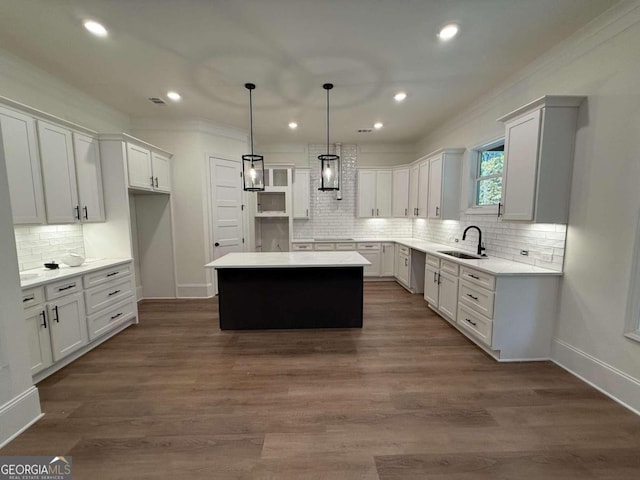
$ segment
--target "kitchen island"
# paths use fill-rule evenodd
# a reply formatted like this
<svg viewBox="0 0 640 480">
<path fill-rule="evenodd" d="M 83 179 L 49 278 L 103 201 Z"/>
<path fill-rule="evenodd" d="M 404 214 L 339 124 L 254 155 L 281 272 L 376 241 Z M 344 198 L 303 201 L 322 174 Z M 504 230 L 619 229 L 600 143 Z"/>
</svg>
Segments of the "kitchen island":
<svg viewBox="0 0 640 480">
<path fill-rule="evenodd" d="M 225 330 L 266 329 L 331 328 L 363 328 L 363 268 L 371 263 L 355 251 L 345 252 L 312 252 L 230 253 L 206 265 L 217 271 L 220 329 Z"/>
</svg>

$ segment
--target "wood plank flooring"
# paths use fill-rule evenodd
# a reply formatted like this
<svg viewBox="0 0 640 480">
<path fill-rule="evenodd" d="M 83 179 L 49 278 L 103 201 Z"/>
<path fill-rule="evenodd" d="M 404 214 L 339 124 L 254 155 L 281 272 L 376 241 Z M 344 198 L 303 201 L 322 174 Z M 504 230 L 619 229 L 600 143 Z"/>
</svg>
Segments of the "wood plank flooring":
<svg viewBox="0 0 640 480">
<path fill-rule="evenodd" d="M 393 283 L 367 283 L 365 287 L 365 329 L 249 332 L 219 332 L 216 300 L 147 302 L 141 305 L 141 321 L 38 385 L 46 416 L 3 450 L 0 454 L 73 455 L 74 479 L 358 479 L 362 480 L 465 479 L 640 479 L 640 418 L 551 363 L 498 364 L 427 308 L 420 295 L 411 295 Z M 247 309 L 258 307 L 247 299 Z"/>
</svg>

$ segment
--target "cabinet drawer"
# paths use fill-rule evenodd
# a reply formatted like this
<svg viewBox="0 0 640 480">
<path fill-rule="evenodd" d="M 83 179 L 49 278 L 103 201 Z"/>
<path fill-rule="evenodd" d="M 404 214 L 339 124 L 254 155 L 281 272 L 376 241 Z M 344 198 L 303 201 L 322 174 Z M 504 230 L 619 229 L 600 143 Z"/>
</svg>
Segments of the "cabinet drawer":
<svg viewBox="0 0 640 480">
<path fill-rule="evenodd" d="M 49 284 L 45 286 L 45 294 L 47 300 L 51 300 L 59 298 L 70 294 L 75 293 L 82 291 L 82 286 L 81 277 L 74 277 L 69 279 Z"/>
<path fill-rule="evenodd" d="M 442 272 L 445 272 L 455 276 L 458 276 L 459 270 L 459 265 L 455 263 L 443 260 L 441 262 L 440 268 Z"/>
<path fill-rule="evenodd" d="M 314 244 L 314 250 L 319 251 L 331 251 L 335 250 L 335 245 L 332 243 L 318 243 Z"/>
<path fill-rule="evenodd" d="M 313 244 L 309 243 L 293 243 L 292 246 L 293 251 L 309 251 L 313 250 Z"/>
<path fill-rule="evenodd" d="M 355 243 L 336 243 L 335 245 L 335 249 L 338 250 L 347 251 L 353 250 L 357 249 Z"/>
<path fill-rule="evenodd" d="M 460 282 L 459 300 L 477 312 L 480 313 L 489 318 L 493 318 L 494 300 L 494 293 L 480 287 L 478 287 L 464 280 Z"/>
<path fill-rule="evenodd" d="M 37 306 L 44 303 L 45 298 L 44 291 L 43 287 L 31 288 L 33 289 L 24 290 L 22 293 L 22 303 L 25 310 L 32 307 Z"/>
<path fill-rule="evenodd" d="M 87 318 L 89 329 L 89 338 L 93 340 L 103 334 L 115 328 L 126 321 L 137 315 L 136 303 L 134 298 L 130 298 L 102 312 L 92 315 Z"/>
<path fill-rule="evenodd" d="M 410 248 L 403 245 L 398 245 L 398 250 L 400 253 L 408 256 Z"/>
<path fill-rule="evenodd" d="M 495 277 L 486 273 L 465 266 L 460 267 L 460 277 L 490 290 L 495 290 Z"/>
<path fill-rule="evenodd" d="M 437 269 L 440 267 L 440 259 L 437 257 L 430 255 L 426 255 L 426 260 L 425 264 L 433 267 Z"/>
<path fill-rule="evenodd" d="M 90 315 L 119 302 L 134 294 L 135 288 L 132 276 L 130 276 L 121 280 L 114 280 L 85 291 L 85 302 L 87 315 Z"/>
<path fill-rule="evenodd" d="M 380 250 L 380 243 L 358 243 L 357 245 L 357 249 L 360 250 Z"/>
<path fill-rule="evenodd" d="M 470 333 L 481 342 L 490 347 L 492 340 L 492 330 L 493 322 L 490 320 L 475 312 L 462 303 L 459 303 L 458 308 L 457 323 L 460 328 Z"/>
<path fill-rule="evenodd" d="M 132 263 L 126 263 L 104 269 L 88 274 L 84 276 L 84 288 L 90 288 L 131 274 L 132 268 Z"/>
</svg>

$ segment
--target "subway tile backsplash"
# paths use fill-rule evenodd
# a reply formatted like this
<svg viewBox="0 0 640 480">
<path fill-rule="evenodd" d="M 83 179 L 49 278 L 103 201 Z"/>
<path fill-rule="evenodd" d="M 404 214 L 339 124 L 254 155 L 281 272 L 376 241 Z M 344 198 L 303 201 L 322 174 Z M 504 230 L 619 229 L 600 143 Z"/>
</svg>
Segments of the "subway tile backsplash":
<svg viewBox="0 0 640 480">
<path fill-rule="evenodd" d="M 82 224 L 70 224 L 67 225 L 14 226 L 19 266 L 20 271 L 41 267 L 46 262 L 53 260 L 59 263 L 61 257 L 72 251 L 85 256 Z"/>
</svg>

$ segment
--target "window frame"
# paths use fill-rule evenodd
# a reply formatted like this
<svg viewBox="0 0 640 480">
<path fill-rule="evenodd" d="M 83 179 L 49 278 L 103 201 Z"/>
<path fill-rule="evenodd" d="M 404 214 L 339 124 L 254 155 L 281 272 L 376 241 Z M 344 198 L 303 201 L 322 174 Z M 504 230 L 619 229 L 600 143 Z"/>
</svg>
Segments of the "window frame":
<svg viewBox="0 0 640 480">
<path fill-rule="evenodd" d="M 504 174 L 504 166 L 502 174 L 495 174 L 483 177 L 479 177 L 480 170 L 481 152 L 494 149 L 496 147 L 505 145 L 505 137 L 500 137 L 493 140 L 471 148 L 470 151 L 470 179 L 468 207 L 464 214 L 475 215 L 497 215 L 498 211 L 498 204 L 488 205 L 477 205 L 478 193 L 478 187 L 480 180 L 484 180 L 492 178 L 502 178 Z"/>
<path fill-rule="evenodd" d="M 632 266 L 628 296 L 626 322 L 624 336 L 639 343 L 640 341 L 640 218 L 637 223 L 636 237 L 635 237 Z"/>
</svg>

